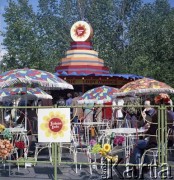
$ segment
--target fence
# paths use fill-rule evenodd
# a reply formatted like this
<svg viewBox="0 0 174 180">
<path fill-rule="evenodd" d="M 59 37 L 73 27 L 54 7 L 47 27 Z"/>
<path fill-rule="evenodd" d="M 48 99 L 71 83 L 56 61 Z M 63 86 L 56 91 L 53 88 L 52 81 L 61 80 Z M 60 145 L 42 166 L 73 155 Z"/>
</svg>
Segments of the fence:
<svg viewBox="0 0 174 180">
<path fill-rule="evenodd" d="M 169 157 L 169 153 L 173 151 L 172 147 L 168 148 L 168 141 L 170 136 L 173 141 L 173 122 L 169 122 L 169 117 L 168 112 L 171 107 L 172 106 L 155 106 L 154 107 L 157 111 L 157 115 L 158 119 L 157 124 L 157 141 L 158 143 L 156 149 L 157 155 L 157 159 L 158 163 L 155 164 L 156 168 L 161 168 L 161 171 L 158 172 L 158 176 L 160 172 L 161 174 L 160 178 L 166 178 L 166 172 L 168 173 L 169 168 L 173 167 L 172 163 L 168 162 Z M 51 161 L 39 161 L 34 159 L 32 160 L 27 160 L 27 158 L 23 158 L 25 159 L 19 163 L 30 163 L 37 164 L 44 163 L 51 163 L 54 167 L 54 178 L 55 180 L 58 178 L 57 175 L 57 167 L 62 165 L 63 164 L 74 164 L 74 165 L 78 164 L 83 165 L 83 164 L 88 165 L 102 165 L 99 163 L 89 161 L 85 163 L 83 162 L 78 162 L 74 160 L 74 162 L 63 162 L 61 159 L 62 147 L 65 147 L 60 143 L 51 143 L 51 154 L 52 156 Z M 35 107 L 1 107 L 1 111 L 3 111 L 9 109 L 28 109 L 32 108 L 36 109 L 36 111 L 41 108 L 65 108 L 63 107 L 59 107 L 55 106 L 53 107 L 47 106 L 41 107 L 37 107 L 33 106 Z M 100 106 L 94 105 L 96 106 L 91 107 L 91 111 L 92 111 L 97 108 L 105 109 L 110 108 L 114 109 L 115 108 L 120 108 L 117 106 L 109 106 L 111 105 L 104 106 Z M 126 109 L 131 108 L 135 108 L 136 112 L 140 112 L 141 113 L 144 106 L 124 106 L 122 107 Z M 108 121 L 111 122 L 111 127 L 118 128 L 114 122 L 118 123 L 117 118 L 113 117 L 113 113 L 112 116 Z M 14 163 L 14 162 L 18 163 L 18 159 L 14 160 L 10 160 L 9 158 L 4 161 L 5 160 L 1 160 L 1 162 L 8 163 Z M 126 167 L 130 165 L 129 163 L 118 164 L 118 166 L 124 166 Z M 75 109 L 82 108 L 82 107 L 80 106 L 74 106 L 72 107 L 67 107 L 70 108 L 77 108 Z M 125 122 L 124 126 L 126 125 L 127 119 L 122 119 L 123 122 Z M 129 177 L 129 172 L 125 170 L 125 174 Z M 74 118 L 75 114 L 74 113 L 71 117 L 71 122 Z M 125 111 L 124 115 L 129 112 Z M 131 127 L 134 123 L 130 124 L 129 124 Z M 83 110 L 86 107 L 84 106 L 83 105 Z M 154 165 L 150 164 L 149 167 Z M 83 121 L 85 118 L 87 117 L 83 117 Z M 1 123 L 3 123 L 3 120 L 1 120 Z M 73 122 L 74 125 L 77 122 Z M 169 131 L 169 126 L 170 128 L 170 134 Z M 105 119 L 106 123 L 107 119 Z M 71 143 L 70 141 L 70 145 L 71 147 Z M 37 134 L 32 134 L 35 135 Z"/>
</svg>

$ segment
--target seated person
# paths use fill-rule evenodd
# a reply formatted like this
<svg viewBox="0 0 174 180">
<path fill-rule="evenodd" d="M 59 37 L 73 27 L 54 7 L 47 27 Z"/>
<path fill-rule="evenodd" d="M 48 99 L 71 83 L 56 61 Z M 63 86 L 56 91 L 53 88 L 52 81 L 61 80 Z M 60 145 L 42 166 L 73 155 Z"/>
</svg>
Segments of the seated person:
<svg viewBox="0 0 174 180">
<path fill-rule="evenodd" d="M 151 120 L 150 116 L 151 118 L 155 112 L 155 109 L 151 107 L 151 103 L 149 99 L 147 99 L 146 101 L 145 99 L 144 105 L 145 107 L 142 113 L 142 116 L 147 118 L 147 120 L 151 121 Z"/>
<path fill-rule="evenodd" d="M 151 122 L 146 122 L 144 126 L 145 130 L 146 128 L 147 130 L 145 134 L 145 138 L 144 139 L 140 139 L 137 141 L 132 153 L 130 163 L 138 165 L 143 154 L 145 150 L 152 148 L 157 147 L 157 139 L 156 134 L 158 127 L 158 113 L 156 109 L 152 115 L 151 113 Z M 155 97 L 155 104 L 160 105 L 160 104 L 164 104 L 168 105 L 168 103 L 170 99 L 167 97 L 163 96 L 163 94 L 162 93 Z M 168 123 L 172 121 L 173 119 L 170 113 L 167 112 L 167 119 Z M 149 163 L 149 160 L 147 156 L 145 156 L 144 163 Z M 134 166 L 134 172 L 136 173 L 137 171 L 136 166 Z"/>
</svg>

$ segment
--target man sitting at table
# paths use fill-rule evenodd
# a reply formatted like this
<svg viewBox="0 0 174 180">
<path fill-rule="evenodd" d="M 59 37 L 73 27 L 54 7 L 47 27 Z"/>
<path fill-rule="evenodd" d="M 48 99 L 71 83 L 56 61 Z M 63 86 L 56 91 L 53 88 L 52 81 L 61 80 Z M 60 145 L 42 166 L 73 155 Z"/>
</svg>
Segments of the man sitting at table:
<svg viewBox="0 0 174 180">
<path fill-rule="evenodd" d="M 156 109 L 154 113 L 150 115 L 151 117 L 151 122 L 149 122 L 149 121 L 145 123 L 144 128 L 147 129 L 146 134 L 145 132 L 145 137 L 144 139 L 140 139 L 137 141 L 130 158 L 130 163 L 139 165 L 138 164 L 140 163 L 140 160 L 145 150 L 152 148 L 158 147 L 157 146 L 157 139 L 156 134 L 158 127 L 158 113 Z M 155 104 L 159 105 L 162 104 L 169 105 L 170 98 L 169 97 L 167 94 L 162 94 L 162 93 L 155 97 Z M 169 112 L 168 110 L 167 113 L 167 120 L 169 124 L 168 127 L 170 127 L 173 120 L 173 118 Z M 138 175 L 138 170 L 135 165 L 133 168 L 134 170 L 134 175 Z M 145 156 L 144 163 L 149 164 L 149 160 L 147 156 Z M 148 114 L 147 116 L 149 116 Z"/>
<path fill-rule="evenodd" d="M 152 106 L 151 108 L 151 103 L 150 99 L 146 99 L 144 103 L 145 108 L 144 109 L 142 113 L 143 118 L 144 117 L 146 117 L 147 120 L 151 121 L 151 118 L 156 111 Z M 148 118 L 150 119 L 147 119 Z"/>
</svg>

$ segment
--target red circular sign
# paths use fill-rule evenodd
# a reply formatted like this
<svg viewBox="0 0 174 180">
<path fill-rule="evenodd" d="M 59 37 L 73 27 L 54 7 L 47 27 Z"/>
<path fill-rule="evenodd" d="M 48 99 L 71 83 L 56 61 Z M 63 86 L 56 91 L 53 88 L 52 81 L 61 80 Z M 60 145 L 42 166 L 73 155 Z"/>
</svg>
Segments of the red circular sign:
<svg viewBox="0 0 174 180">
<path fill-rule="evenodd" d="M 77 36 L 83 36 L 85 33 L 85 28 L 82 26 L 78 26 L 75 31 Z"/>
<path fill-rule="evenodd" d="M 50 120 L 49 123 L 49 127 L 51 131 L 58 132 L 61 130 L 63 125 L 61 120 L 58 118 L 54 118 Z"/>
</svg>

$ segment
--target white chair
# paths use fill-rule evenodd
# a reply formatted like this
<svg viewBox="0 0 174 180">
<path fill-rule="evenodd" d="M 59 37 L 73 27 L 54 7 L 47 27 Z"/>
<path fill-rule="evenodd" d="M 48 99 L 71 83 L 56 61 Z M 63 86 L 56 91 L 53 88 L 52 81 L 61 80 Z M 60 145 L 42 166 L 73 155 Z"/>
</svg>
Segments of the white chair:
<svg viewBox="0 0 174 180">
<path fill-rule="evenodd" d="M 88 164 L 89 163 L 91 163 L 91 159 L 90 148 L 88 146 L 88 144 L 87 144 L 83 141 L 79 135 L 80 134 L 76 134 L 74 131 L 74 129 L 72 129 L 71 133 L 72 143 L 71 141 L 72 145 L 71 148 L 73 151 L 74 157 L 74 161 L 76 164 L 75 163 L 76 174 L 78 170 L 77 166 L 79 165 L 77 165 L 78 161 L 78 155 L 80 154 L 84 154 L 86 156 Z M 90 165 L 89 164 L 90 174 L 92 174 L 92 166 Z M 81 169 L 81 163 L 80 165 L 80 171 Z"/>
<path fill-rule="evenodd" d="M 112 141 L 111 143 L 111 137 L 110 136 L 112 135 L 108 134 L 102 133 L 104 134 L 102 134 L 99 136 L 97 141 L 101 144 L 102 148 L 103 146 L 103 145 L 107 143 L 112 145 L 111 146 L 114 144 L 113 143 Z"/>
<path fill-rule="evenodd" d="M 24 160 L 27 160 L 28 156 L 29 140 L 28 136 L 27 136 L 26 132 L 17 132 L 19 133 L 15 133 L 13 136 L 12 142 L 14 147 L 14 149 L 12 153 L 10 154 L 16 154 L 16 160 L 18 161 L 22 155 L 23 157 L 24 155 Z M 18 149 L 18 147 L 16 147 L 15 142 L 17 142 L 20 141 L 24 142 L 24 147 L 25 145 L 24 149 Z M 25 163 L 25 170 L 27 167 L 27 163 Z M 17 161 L 18 168 L 19 171 L 19 163 Z M 20 153 L 20 155 L 18 155 L 18 150 Z"/>
<path fill-rule="evenodd" d="M 150 161 L 150 165 L 149 163 L 151 169 L 153 168 L 154 172 L 154 177 L 157 177 L 157 161 L 159 152 L 158 151 L 158 147 L 154 147 L 156 148 L 152 148 L 145 150 L 140 160 L 139 167 L 139 178 L 141 178 L 142 174 L 143 165 L 147 165 L 148 164 L 144 164 L 145 155 L 146 156 L 148 156 Z M 157 139 L 156 141 L 158 142 L 158 131 L 161 129 L 157 129 L 156 132 L 156 139 Z M 149 171 L 151 172 L 153 171 Z M 167 135 L 168 137 L 168 134 Z"/>
<path fill-rule="evenodd" d="M 36 143 L 35 146 L 35 153 L 34 158 L 36 162 L 38 158 L 38 157 L 39 154 L 42 150 L 47 148 L 49 153 L 49 159 L 52 164 L 52 158 L 51 147 L 51 143 Z"/>
<path fill-rule="evenodd" d="M 154 172 L 154 177 L 157 177 L 157 164 L 158 152 L 158 148 L 151 148 L 149 149 L 144 152 L 142 157 L 141 158 L 139 166 L 139 178 L 141 178 L 142 173 L 143 165 L 147 165 L 148 164 L 144 164 L 145 155 L 146 156 L 148 156 L 150 160 L 150 168 L 153 168 Z"/>
<path fill-rule="evenodd" d="M 18 152 L 19 150 L 24 152 L 21 153 L 20 151 L 20 157 L 21 156 L 25 155 L 24 156 L 24 159 L 27 159 L 28 150 L 29 142 L 28 137 L 25 132 L 19 132 L 17 133 L 13 133 L 12 139 L 13 149 L 9 155 L 8 158 L 8 160 L 11 160 L 13 156 L 13 158 L 18 162 L 16 162 L 18 171 L 19 171 L 19 163 L 20 165 L 19 160 L 20 158 L 18 154 L 19 152 Z M 25 145 L 25 148 L 22 150 L 18 149 L 18 147 L 16 147 L 15 142 L 19 142 L 17 141 L 23 141 Z M 11 167 L 11 163 L 9 163 L 9 174 L 10 176 Z M 5 169 L 5 163 L 3 164 L 4 166 Z M 26 165 L 25 163 L 25 167 L 26 169 Z"/>
</svg>

